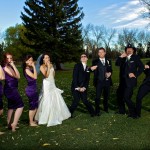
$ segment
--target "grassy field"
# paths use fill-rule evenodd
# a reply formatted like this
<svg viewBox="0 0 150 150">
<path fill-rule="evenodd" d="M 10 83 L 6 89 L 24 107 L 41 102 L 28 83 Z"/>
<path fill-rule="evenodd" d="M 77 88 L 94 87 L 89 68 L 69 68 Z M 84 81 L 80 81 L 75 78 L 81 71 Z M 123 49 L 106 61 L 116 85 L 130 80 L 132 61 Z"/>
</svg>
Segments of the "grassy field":
<svg viewBox="0 0 150 150">
<path fill-rule="evenodd" d="M 3 116 L 0 119 L 0 130 L 5 132 L 5 135 L 0 136 L 0 150 L 10 150 L 14 149 L 18 150 L 21 149 L 34 150 L 38 149 L 41 150 L 64 149 L 87 149 L 91 150 L 95 149 L 108 150 L 112 149 L 115 150 L 124 150 L 128 149 L 137 150 L 146 150 L 150 149 L 150 94 L 143 99 L 142 116 L 140 119 L 133 119 L 129 118 L 125 115 L 118 115 L 114 113 L 117 109 L 116 104 L 116 90 L 118 86 L 118 80 L 119 68 L 115 67 L 113 61 L 113 85 L 111 91 L 109 102 L 109 112 L 108 114 L 102 111 L 102 116 L 98 117 L 91 118 L 87 111 L 81 102 L 75 114 L 74 113 L 75 117 L 71 119 L 64 121 L 62 125 L 51 127 L 46 127 L 45 125 L 34 128 L 35 127 L 29 127 L 28 122 L 28 100 L 26 96 L 24 91 L 26 84 L 23 74 L 19 82 L 19 90 L 25 104 L 24 111 L 19 122 L 19 128 L 17 132 L 13 133 L 6 128 L 6 112 L 7 102 L 4 97 L 4 105 L 5 107 Z M 70 68 L 65 71 L 57 71 L 55 79 L 57 87 L 64 90 L 63 97 L 68 106 L 71 104 L 72 98 L 70 90 L 71 81 L 72 77 L 72 69 L 75 63 L 69 63 L 65 64 L 65 68 Z M 91 79 L 88 94 L 89 99 L 94 105 L 95 90 L 92 84 L 93 73 L 91 74 Z M 134 90 L 133 101 L 135 101 L 136 94 L 139 86 L 144 78 L 144 73 L 138 78 L 138 87 Z M 43 76 L 39 75 L 38 82 L 38 87 L 40 91 L 42 81 L 42 77 Z M 147 60 L 143 60 L 144 64 Z M 88 64 L 91 64 L 90 60 Z"/>
</svg>

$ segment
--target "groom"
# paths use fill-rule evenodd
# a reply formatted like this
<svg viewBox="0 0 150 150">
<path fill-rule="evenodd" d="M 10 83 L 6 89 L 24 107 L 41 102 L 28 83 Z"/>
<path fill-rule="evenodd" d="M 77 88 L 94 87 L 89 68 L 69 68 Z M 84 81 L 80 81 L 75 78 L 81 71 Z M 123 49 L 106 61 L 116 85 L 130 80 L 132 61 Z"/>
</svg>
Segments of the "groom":
<svg viewBox="0 0 150 150">
<path fill-rule="evenodd" d="M 93 61 L 92 64 L 92 65 L 96 65 L 98 66 L 96 70 L 94 72 L 94 86 L 96 87 L 96 91 L 95 106 L 95 114 L 96 116 L 100 116 L 101 115 L 100 110 L 100 100 L 102 93 L 103 95 L 103 102 L 104 110 L 107 114 L 108 112 L 108 101 L 110 90 L 110 86 L 112 85 L 112 81 L 111 77 L 112 73 L 112 68 L 111 61 L 109 60 L 105 57 L 106 55 L 106 50 L 102 47 L 98 49 L 98 54 L 99 58 Z"/>
<path fill-rule="evenodd" d="M 87 59 L 88 61 L 87 55 L 84 53 L 82 53 L 80 57 L 80 61 L 82 62 L 76 64 L 74 67 L 73 74 L 73 79 L 71 89 L 73 95 L 73 99 L 74 98 L 70 107 L 70 111 L 72 115 L 73 118 L 73 114 L 79 103 L 80 99 L 81 99 L 84 104 L 91 115 L 92 118 L 94 115 L 94 110 L 91 104 L 87 99 L 87 90 L 89 83 L 90 75 L 90 71 L 88 70 L 94 70 L 98 67 L 96 66 L 94 66 L 90 68 L 88 68 L 87 63 Z"/>
</svg>

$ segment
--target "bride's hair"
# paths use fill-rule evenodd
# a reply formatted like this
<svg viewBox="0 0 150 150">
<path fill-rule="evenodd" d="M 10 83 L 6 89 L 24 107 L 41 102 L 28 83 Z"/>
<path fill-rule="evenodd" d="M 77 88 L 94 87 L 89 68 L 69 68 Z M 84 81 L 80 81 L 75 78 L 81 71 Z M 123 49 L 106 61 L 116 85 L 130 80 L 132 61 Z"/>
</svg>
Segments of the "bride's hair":
<svg viewBox="0 0 150 150">
<path fill-rule="evenodd" d="M 47 55 L 50 57 L 49 53 L 43 53 L 40 60 L 40 66 L 44 64 L 43 60 L 46 54 Z"/>
</svg>

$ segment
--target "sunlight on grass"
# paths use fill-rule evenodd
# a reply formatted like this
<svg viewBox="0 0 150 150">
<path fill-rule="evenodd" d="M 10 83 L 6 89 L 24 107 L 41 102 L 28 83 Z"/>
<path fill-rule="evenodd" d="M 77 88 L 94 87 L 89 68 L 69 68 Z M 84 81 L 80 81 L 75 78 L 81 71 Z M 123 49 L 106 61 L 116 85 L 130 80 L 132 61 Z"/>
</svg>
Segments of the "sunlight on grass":
<svg viewBox="0 0 150 150">
<path fill-rule="evenodd" d="M 13 133 L 6 128 L 6 112 L 7 102 L 4 97 L 4 105 L 5 107 L 3 116 L 0 119 L 0 131 L 4 131 L 6 133 L 0 136 L 0 150 L 11 150 L 13 149 L 18 150 L 23 149 L 32 150 L 39 149 L 37 150 L 48 149 L 84 149 L 88 150 L 95 149 L 101 149 L 105 150 L 116 149 L 120 150 L 121 149 L 144 149 L 142 150 L 150 149 L 150 102 L 149 100 L 150 94 L 146 96 L 143 100 L 142 114 L 142 118 L 138 119 L 133 119 L 129 118 L 125 115 L 119 115 L 115 114 L 116 108 L 116 92 L 118 85 L 118 80 L 119 68 L 115 67 L 113 61 L 113 87 L 111 88 L 111 92 L 109 102 L 109 112 L 108 114 L 103 111 L 100 117 L 90 117 L 90 116 L 84 106 L 81 102 L 78 108 L 75 112 L 75 117 L 64 121 L 61 125 L 50 127 L 46 127 L 46 125 L 42 125 L 38 127 L 30 127 L 28 121 L 28 100 L 25 94 L 25 86 L 27 84 L 22 74 L 19 83 L 19 90 L 25 104 L 24 112 L 19 122 L 19 129 L 17 129 L 17 132 Z M 71 89 L 72 69 L 71 69 L 74 65 L 73 63 L 69 63 L 64 66 L 67 66 L 68 70 L 56 72 L 56 86 L 64 91 L 63 95 L 64 99 L 68 106 L 71 104 L 72 100 Z M 94 106 L 95 89 L 92 84 L 93 74 L 91 74 L 91 78 L 88 93 L 88 98 Z M 135 101 L 136 94 L 139 86 L 144 78 L 144 73 L 139 78 L 138 87 L 134 90 L 133 100 Z M 38 82 L 38 90 L 41 90 L 42 77 L 43 76 L 39 75 Z M 102 101 L 101 99 L 101 109 L 103 110 Z"/>
</svg>

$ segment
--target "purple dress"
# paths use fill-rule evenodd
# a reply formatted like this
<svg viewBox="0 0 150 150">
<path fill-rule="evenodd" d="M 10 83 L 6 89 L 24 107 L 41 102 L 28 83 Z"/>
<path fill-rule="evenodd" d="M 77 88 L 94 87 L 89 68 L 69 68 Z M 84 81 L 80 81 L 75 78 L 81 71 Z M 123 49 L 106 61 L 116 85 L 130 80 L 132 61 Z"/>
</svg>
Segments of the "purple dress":
<svg viewBox="0 0 150 150">
<path fill-rule="evenodd" d="M 8 101 L 8 109 L 13 109 L 22 108 L 24 105 L 21 97 L 18 91 L 18 79 L 15 78 L 11 76 L 4 70 L 5 76 L 5 81 L 4 90 L 4 94 L 6 97 Z"/>
<path fill-rule="evenodd" d="M 0 82 L 0 110 L 3 109 L 3 104 L 2 100 L 3 92 L 2 82 Z"/>
<path fill-rule="evenodd" d="M 36 79 L 32 78 L 25 73 L 24 72 L 25 77 L 27 80 L 28 85 L 27 86 L 25 90 L 27 96 L 29 100 L 29 110 L 33 110 L 38 108 L 38 95 L 37 88 Z M 33 70 L 30 69 L 30 70 L 33 74 Z"/>
</svg>

